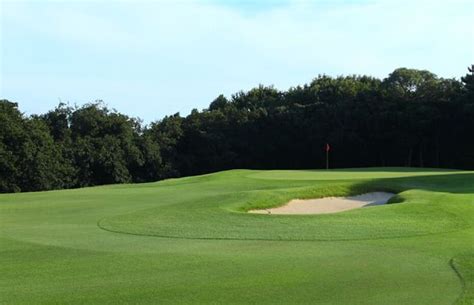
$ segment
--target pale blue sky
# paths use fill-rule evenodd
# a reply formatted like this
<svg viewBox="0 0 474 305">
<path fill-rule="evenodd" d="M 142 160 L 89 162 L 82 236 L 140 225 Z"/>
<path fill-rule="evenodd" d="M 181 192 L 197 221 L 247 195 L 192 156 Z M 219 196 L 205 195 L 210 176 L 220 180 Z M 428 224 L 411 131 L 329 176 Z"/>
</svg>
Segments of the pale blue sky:
<svg viewBox="0 0 474 305">
<path fill-rule="evenodd" d="M 110 107 L 132 116 L 137 116 L 149 122 L 177 112 L 187 114 L 193 108 L 204 109 L 219 93 L 229 96 L 239 90 L 247 90 L 259 84 L 273 85 L 282 90 L 308 82 L 319 74 L 325 73 L 334 76 L 345 74 L 367 74 L 383 78 L 397 67 L 427 69 L 443 77 L 459 77 L 467 73 L 466 67 L 474 62 L 474 1 L 259 1 L 112 1 L 16 1 L 2 0 L 1 5 L 1 28 L 0 97 L 19 102 L 21 110 L 28 114 L 45 112 L 58 104 L 59 100 L 79 105 L 98 99 L 104 100 Z"/>
</svg>

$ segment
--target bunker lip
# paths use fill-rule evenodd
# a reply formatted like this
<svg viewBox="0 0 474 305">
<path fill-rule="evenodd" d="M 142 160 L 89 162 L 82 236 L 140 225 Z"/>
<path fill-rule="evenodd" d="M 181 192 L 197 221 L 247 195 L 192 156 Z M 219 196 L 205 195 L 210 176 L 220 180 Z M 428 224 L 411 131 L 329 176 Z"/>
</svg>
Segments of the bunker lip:
<svg viewBox="0 0 474 305">
<path fill-rule="evenodd" d="M 380 205 L 384 204 L 396 194 L 385 192 L 372 192 L 354 196 L 342 197 L 327 197 L 315 199 L 294 199 L 282 206 L 275 208 L 266 209 L 250 210 L 249 213 L 264 214 L 298 215 L 311 214 L 325 214 L 341 212 L 358 208 Z"/>
</svg>

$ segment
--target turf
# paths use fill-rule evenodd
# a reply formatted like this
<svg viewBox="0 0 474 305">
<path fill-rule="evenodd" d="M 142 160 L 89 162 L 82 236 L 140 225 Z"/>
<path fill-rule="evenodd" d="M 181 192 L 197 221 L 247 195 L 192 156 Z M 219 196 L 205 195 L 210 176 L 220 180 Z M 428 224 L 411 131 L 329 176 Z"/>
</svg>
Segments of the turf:
<svg viewBox="0 0 474 305">
<path fill-rule="evenodd" d="M 60 191 L 0 195 L 0 304 L 378 304 L 474 304 L 474 172 L 430 169 L 371 168 L 327 171 L 262 171 L 236 170 L 146 184 L 117 185 Z M 371 207 L 329 215 L 296 216 L 247 214 L 246 210 L 280 205 L 291 199 L 353 194 L 382 190 L 399 193 L 388 205 Z"/>
</svg>

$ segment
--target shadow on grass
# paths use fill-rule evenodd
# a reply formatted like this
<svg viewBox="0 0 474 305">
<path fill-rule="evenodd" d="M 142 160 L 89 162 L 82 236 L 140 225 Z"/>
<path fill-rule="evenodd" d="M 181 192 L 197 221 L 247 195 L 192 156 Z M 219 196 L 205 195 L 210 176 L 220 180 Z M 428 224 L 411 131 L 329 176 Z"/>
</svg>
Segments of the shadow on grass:
<svg viewBox="0 0 474 305">
<path fill-rule="evenodd" d="M 385 190 L 397 193 L 408 190 L 416 189 L 437 192 L 443 192 L 457 194 L 474 194 L 474 173 L 470 173 L 460 174 L 455 174 L 432 175 L 390 178 L 375 179 L 366 181 L 362 181 L 354 185 L 355 188 L 371 188 L 375 190 Z"/>
</svg>

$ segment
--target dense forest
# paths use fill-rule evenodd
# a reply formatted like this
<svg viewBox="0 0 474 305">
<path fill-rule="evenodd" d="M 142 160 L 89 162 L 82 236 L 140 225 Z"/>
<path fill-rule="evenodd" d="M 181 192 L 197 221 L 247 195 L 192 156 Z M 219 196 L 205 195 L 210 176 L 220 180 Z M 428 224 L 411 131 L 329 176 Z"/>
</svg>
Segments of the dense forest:
<svg viewBox="0 0 474 305">
<path fill-rule="evenodd" d="M 61 104 L 45 114 L 26 116 L 19 110 L 18 104 L 7 100 L 0 100 L 0 192 L 32 191 L 79 187 L 104 184 L 153 181 L 166 178 L 198 174 L 234 168 L 283 169 L 325 168 L 325 143 L 331 144 L 330 166 L 334 168 L 377 166 L 405 166 L 474 169 L 474 64 L 460 80 L 439 78 L 430 71 L 398 68 L 383 80 L 367 76 L 343 76 L 334 78 L 322 74 L 308 84 L 280 91 L 273 87 L 259 86 L 247 92 L 240 91 L 229 98 L 220 95 L 203 111 L 194 110 L 184 117 L 177 113 L 145 126 L 139 120 L 110 109 L 100 101 L 76 107 Z"/>
</svg>

